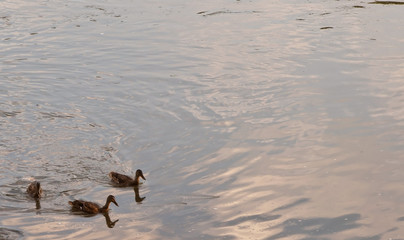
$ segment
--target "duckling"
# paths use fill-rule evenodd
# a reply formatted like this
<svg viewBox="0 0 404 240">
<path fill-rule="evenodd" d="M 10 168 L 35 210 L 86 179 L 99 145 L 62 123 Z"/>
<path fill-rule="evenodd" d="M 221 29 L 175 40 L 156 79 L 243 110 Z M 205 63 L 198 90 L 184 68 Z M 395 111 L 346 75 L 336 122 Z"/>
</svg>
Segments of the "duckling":
<svg viewBox="0 0 404 240">
<path fill-rule="evenodd" d="M 105 205 L 102 207 L 96 203 L 80 200 L 69 201 L 68 203 L 71 205 L 73 210 L 78 210 L 87 213 L 93 214 L 100 213 L 104 213 L 108 212 L 109 208 L 111 202 L 115 204 L 115 205 L 119 207 L 118 203 L 116 201 L 114 196 L 113 195 L 109 195 L 107 198 Z"/>
<path fill-rule="evenodd" d="M 40 182 L 34 181 L 29 185 L 27 189 L 27 193 L 32 197 L 37 199 L 41 198 L 43 190 L 42 189 L 40 185 Z"/>
<path fill-rule="evenodd" d="M 140 177 L 146 180 L 146 179 L 143 175 L 143 174 L 142 170 L 138 169 L 136 172 L 135 178 L 133 179 L 130 177 L 129 176 L 114 172 L 110 172 L 109 174 L 109 178 L 110 176 L 112 182 L 119 186 L 125 187 L 130 186 L 136 186 L 140 184 L 139 179 Z"/>
</svg>

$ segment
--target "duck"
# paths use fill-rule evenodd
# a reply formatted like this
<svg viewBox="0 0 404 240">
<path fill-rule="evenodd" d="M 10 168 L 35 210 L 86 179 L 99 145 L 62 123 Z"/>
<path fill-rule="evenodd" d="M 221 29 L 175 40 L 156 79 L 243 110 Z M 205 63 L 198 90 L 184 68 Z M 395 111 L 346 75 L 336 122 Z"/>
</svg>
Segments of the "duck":
<svg viewBox="0 0 404 240">
<path fill-rule="evenodd" d="M 43 191 L 41 187 L 40 183 L 41 182 L 35 181 L 31 183 L 30 184 L 28 187 L 26 193 L 27 191 L 28 195 L 32 197 L 33 198 L 37 199 L 41 198 Z"/>
<path fill-rule="evenodd" d="M 118 203 L 116 201 L 114 196 L 113 195 L 109 195 L 106 200 L 106 202 L 104 206 L 102 208 L 99 204 L 92 202 L 80 200 L 68 201 L 69 205 L 73 206 L 72 207 L 72 210 L 81 211 L 87 213 L 93 214 L 100 213 L 106 213 L 109 211 L 109 207 L 111 202 L 115 204 L 115 205 L 119 207 Z"/>
<path fill-rule="evenodd" d="M 110 172 L 109 175 L 110 178 L 113 183 L 119 186 L 125 187 L 126 186 L 137 186 L 140 184 L 139 179 L 140 178 L 146 180 L 146 179 L 143 174 L 142 170 L 138 169 L 136 172 L 135 178 L 134 179 L 126 175 L 115 172 Z"/>
</svg>

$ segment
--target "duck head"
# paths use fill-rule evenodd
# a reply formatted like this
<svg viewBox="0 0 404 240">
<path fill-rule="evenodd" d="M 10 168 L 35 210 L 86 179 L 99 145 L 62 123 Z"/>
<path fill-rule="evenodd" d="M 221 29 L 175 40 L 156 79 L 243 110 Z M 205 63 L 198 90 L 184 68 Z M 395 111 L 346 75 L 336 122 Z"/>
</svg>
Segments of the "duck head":
<svg viewBox="0 0 404 240">
<path fill-rule="evenodd" d="M 146 179 L 143 174 L 142 170 L 138 169 L 136 172 L 135 180 L 136 179 L 138 179 L 140 177 L 145 180 L 146 180 Z"/>
<path fill-rule="evenodd" d="M 118 203 L 116 201 L 114 196 L 113 195 L 109 195 L 107 198 L 107 203 L 110 203 L 111 202 L 115 204 L 115 205 L 119 207 Z"/>
</svg>

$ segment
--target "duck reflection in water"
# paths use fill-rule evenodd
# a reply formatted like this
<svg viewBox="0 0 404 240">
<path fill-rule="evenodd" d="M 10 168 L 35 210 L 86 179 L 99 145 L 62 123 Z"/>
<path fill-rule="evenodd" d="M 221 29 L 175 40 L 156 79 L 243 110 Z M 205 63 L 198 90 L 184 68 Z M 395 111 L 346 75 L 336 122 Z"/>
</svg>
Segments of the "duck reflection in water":
<svg viewBox="0 0 404 240">
<path fill-rule="evenodd" d="M 137 203 L 141 203 L 146 197 L 140 197 L 139 191 L 139 187 L 137 186 L 134 187 L 135 196 L 135 200 Z"/>
<path fill-rule="evenodd" d="M 136 172 L 135 177 L 134 179 L 126 175 L 115 172 L 111 172 L 110 171 L 109 176 L 114 185 L 121 187 L 136 186 L 137 186 L 140 184 L 141 184 L 139 180 L 141 177 L 143 180 L 147 180 L 146 179 L 143 174 L 142 170 L 138 169 Z"/>
<path fill-rule="evenodd" d="M 39 199 L 35 199 L 36 204 L 36 208 L 37 210 L 41 209 L 40 199 L 39 201 Z"/>
<path fill-rule="evenodd" d="M 29 196 L 35 199 L 36 203 L 36 209 L 40 209 L 41 208 L 40 201 L 41 196 L 42 198 L 43 191 L 41 187 L 41 186 L 40 182 L 35 181 L 31 183 L 30 184 L 26 191 Z"/>
<path fill-rule="evenodd" d="M 108 228 L 114 228 L 115 224 L 120 220 L 118 219 L 112 221 L 109 215 L 109 212 L 105 212 L 101 214 L 105 217 L 106 224 Z M 93 217 L 99 214 L 94 214 L 86 213 L 80 210 L 71 209 L 76 214 L 81 215 L 85 217 Z"/>
<path fill-rule="evenodd" d="M 110 217 L 108 212 L 103 213 L 104 216 L 106 221 L 106 226 L 107 224 L 108 228 L 112 228 L 116 225 L 115 224 L 120 220 L 118 219 L 114 221 L 111 221 Z"/>
</svg>

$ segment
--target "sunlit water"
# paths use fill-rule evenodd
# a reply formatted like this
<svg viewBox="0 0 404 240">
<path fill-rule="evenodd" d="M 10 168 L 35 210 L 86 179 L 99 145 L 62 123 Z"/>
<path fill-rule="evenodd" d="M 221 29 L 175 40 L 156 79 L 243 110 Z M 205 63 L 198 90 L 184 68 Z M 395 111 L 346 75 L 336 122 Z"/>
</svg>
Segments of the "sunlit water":
<svg viewBox="0 0 404 240">
<path fill-rule="evenodd" d="M 179 0 L 167 1 L 39 1 L 0 1 L 0 200 L 0 239 L 20 239 L 342 239 L 404 239 L 404 167 L 402 159 L 404 152 L 404 22 L 402 5 L 370 4 L 366 1 L 296 1 L 183 1 Z M 85 216 L 71 212 L 67 201 L 78 198 L 103 203 L 109 194 L 115 195 L 120 207 L 112 205 L 109 215 Z M 107 175 L 112 170 L 132 175 L 140 167 L 148 179 L 137 189 L 112 187 Z M 29 198 L 24 191 L 32 180 L 41 181 L 45 196 L 38 202 Z"/>
</svg>

